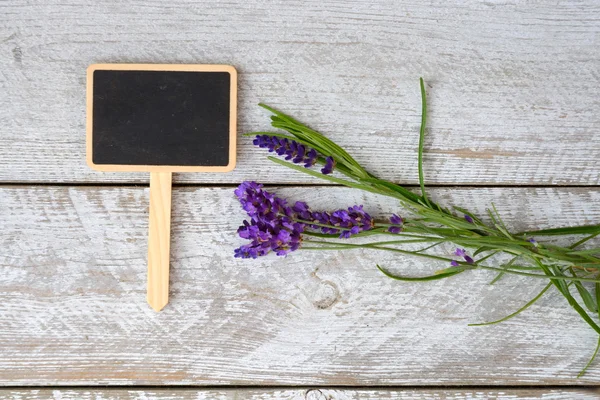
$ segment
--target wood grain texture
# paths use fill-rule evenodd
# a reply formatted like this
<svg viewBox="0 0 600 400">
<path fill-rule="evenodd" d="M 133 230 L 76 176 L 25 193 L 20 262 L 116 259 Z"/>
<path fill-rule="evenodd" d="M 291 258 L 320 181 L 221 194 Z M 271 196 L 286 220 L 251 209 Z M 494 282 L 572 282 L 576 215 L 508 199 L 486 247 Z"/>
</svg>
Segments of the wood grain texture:
<svg viewBox="0 0 600 400">
<path fill-rule="evenodd" d="M 535 400 L 539 399 L 548 400 L 597 400 L 600 396 L 600 389 L 542 389 L 464 389 L 460 390 L 444 389 L 394 389 L 350 390 L 319 388 L 321 389 L 226 389 L 216 390 L 178 389 L 146 389 L 142 390 L 132 389 L 40 389 L 28 390 L 24 389 L 6 390 L 0 390 L 0 399 L 23 400 L 142 400 L 235 400 L 241 399 L 254 400 Z"/>
<path fill-rule="evenodd" d="M 170 258 L 172 185 L 172 172 L 152 172 L 150 180 L 150 191 L 148 249 L 147 302 L 155 311 L 159 311 L 165 307 L 168 302 L 169 292 L 169 266 Z"/>
<path fill-rule="evenodd" d="M 493 327 L 468 327 L 467 323 L 498 319 L 519 308 L 538 292 L 546 283 L 522 277 L 507 277 L 493 286 L 486 285 L 494 275 L 480 270 L 445 280 L 425 283 L 401 283 L 387 278 L 376 270 L 375 263 L 406 273 L 427 273 L 441 267 L 418 259 L 366 251 L 320 252 L 301 251 L 286 258 L 268 257 L 257 260 L 233 259 L 233 249 L 244 242 L 234 234 L 244 215 L 229 188 L 176 188 L 173 193 L 170 304 L 157 314 L 146 305 L 145 289 L 148 188 L 127 187 L 8 187 L 0 187 L 0 385 L 354 385 L 568 385 L 597 384 L 600 380 L 600 367 L 597 363 L 583 379 L 575 379 L 596 344 L 596 336 L 555 291 L 549 292 L 523 315 Z M 467 206 L 481 214 L 493 199 L 507 224 L 515 230 L 595 223 L 600 219 L 600 189 L 565 188 L 439 189 L 430 191 L 434 202 Z M 394 200 L 347 189 L 302 187 L 275 190 L 291 200 L 305 199 L 316 209 L 365 204 L 369 212 L 380 217 L 397 210 Z M 443 249 L 450 255 L 453 247 Z"/>
<path fill-rule="evenodd" d="M 440 184 L 544 184 L 599 185 L 600 107 L 596 89 L 600 86 L 600 2 L 593 0 L 559 2 L 527 1 L 487 1 L 474 3 L 418 0 L 406 3 L 389 0 L 360 1 L 310 0 L 277 1 L 239 0 L 216 2 L 187 0 L 118 2 L 79 0 L 55 0 L 23 2 L 12 0 L 0 3 L 0 101 L 0 182 L 147 182 L 146 174 L 104 174 L 90 170 L 85 163 L 85 68 L 94 62 L 175 63 L 226 63 L 236 66 L 240 73 L 239 132 L 268 128 L 268 116 L 255 105 L 261 100 L 289 112 L 346 146 L 367 168 L 384 177 L 407 183 L 417 183 L 416 155 L 420 106 L 418 78 L 423 75 L 428 85 L 430 109 L 426 180 Z M 247 178 L 276 183 L 310 181 L 304 176 L 265 164 L 263 152 L 252 148 L 249 138 L 240 138 L 238 169 L 228 175 L 188 174 L 176 177 L 177 182 L 238 182 Z"/>
</svg>

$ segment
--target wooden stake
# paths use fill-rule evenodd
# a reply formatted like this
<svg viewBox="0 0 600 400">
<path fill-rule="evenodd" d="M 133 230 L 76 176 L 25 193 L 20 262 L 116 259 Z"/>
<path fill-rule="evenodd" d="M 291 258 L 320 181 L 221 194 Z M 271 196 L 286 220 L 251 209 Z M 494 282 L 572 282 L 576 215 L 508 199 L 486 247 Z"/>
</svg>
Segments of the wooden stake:
<svg viewBox="0 0 600 400">
<path fill-rule="evenodd" d="M 149 235 L 148 250 L 148 267 L 147 300 L 151 307 L 158 312 L 168 303 L 169 281 L 170 237 L 171 203 L 172 172 L 151 172 L 150 179 Z"/>
</svg>

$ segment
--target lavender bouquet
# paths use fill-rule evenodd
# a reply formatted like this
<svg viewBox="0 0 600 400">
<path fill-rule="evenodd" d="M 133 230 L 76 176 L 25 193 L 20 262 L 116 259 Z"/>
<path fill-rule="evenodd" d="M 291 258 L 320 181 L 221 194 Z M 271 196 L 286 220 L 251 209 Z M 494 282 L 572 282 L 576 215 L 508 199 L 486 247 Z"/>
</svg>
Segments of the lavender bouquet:
<svg viewBox="0 0 600 400">
<path fill-rule="evenodd" d="M 515 233 L 508 230 L 493 204 L 488 211 L 488 220 L 484 221 L 465 209 L 455 206 L 451 210 L 428 199 L 423 178 L 423 148 L 427 110 L 424 84 L 421 78 L 422 114 L 418 155 L 418 169 L 420 192 L 416 193 L 394 183 L 377 177 L 367 171 L 341 147 L 319 133 L 285 114 L 262 104 L 271 114 L 272 126 L 287 133 L 257 132 L 247 134 L 255 137 L 253 144 L 285 159 L 268 156 L 271 161 L 284 166 L 333 183 L 397 199 L 404 212 L 402 216 L 394 214 L 384 221 L 376 221 L 359 205 L 328 212 L 313 211 L 305 202 L 298 201 L 293 204 L 265 190 L 262 185 L 254 182 L 243 182 L 234 192 L 249 217 L 238 230 L 239 236 L 250 242 L 235 250 L 235 257 L 255 258 L 274 253 L 282 257 L 296 250 L 341 250 L 362 248 L 406 254 L 429 259 L 446 265 L 431 276 L 406 276 L 394 274 L 378 265 L 377 269 L 390 278 L 403 281 L 426 281 L 442 279 L 476 269 L 490 270 L 497 274 L 491 283 L 495 282 L 507 273 L 548 280 L 548 284 L 530 301 L 517 311 L 499 320 L 474 325 L 490 325 L 512 318 L 532 305 L 547 291 L 553 287 L 563 295 L 571 307 L 600 335 L 600 327 L 597 322 L 600 317 L 600 248 L 581 248 L 584 244 L 600 234 L 600 225 L 559 228 Z M 452 257 L 435 253 L 436 247 L 447 243 L 455 244 L 456 249 Z M 508 261 L 498 267 L 486 263 L 491 257 L 505 255 Z M 581 372 L 580 377 L 593 361 L 600 347 L 600 337 L 590 360 Z M 366 243 L 351 243 L 348 239 L 358 237 L 373 238 Z M 422 244 L 422 248 L 415 250 L 405 249 L 408 244 Z M 568 245 L 557 245 L 557 238 L 562 239 Z M 573 287 L 579 295 L 579 301 L 572 294 Z"/>
</svg>

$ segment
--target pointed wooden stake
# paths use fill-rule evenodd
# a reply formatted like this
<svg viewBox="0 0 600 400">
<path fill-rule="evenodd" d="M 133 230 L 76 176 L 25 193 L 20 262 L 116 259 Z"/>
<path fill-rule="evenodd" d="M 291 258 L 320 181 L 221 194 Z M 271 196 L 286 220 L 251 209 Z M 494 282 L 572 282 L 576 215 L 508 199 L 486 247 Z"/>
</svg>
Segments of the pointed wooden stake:
<svg viewBox="0 0 600 400">
<path fill-rule="evenodd" d="M 158 312 L 168 304 L 169 284 L 170 235 L 172 172 L 151 172 L 150 181 L 149 235 L 148 250 L 148 270 L 147 293 L 147 300 L 151 307 Z"/>
</svg>

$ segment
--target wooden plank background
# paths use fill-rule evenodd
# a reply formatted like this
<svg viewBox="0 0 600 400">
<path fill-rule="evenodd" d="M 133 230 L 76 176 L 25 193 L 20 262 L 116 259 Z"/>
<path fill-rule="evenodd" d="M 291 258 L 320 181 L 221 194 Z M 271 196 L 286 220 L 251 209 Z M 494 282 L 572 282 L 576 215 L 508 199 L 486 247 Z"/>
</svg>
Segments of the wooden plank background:
<svg viewBox="0 0 600 400">
<path fill-rule="evenodd" d="M 416 151 L 420 118 L 419 76 L 425 77 L 429 97 L 426 178 L 436 201 L 469 207 L 482 214 L 493 200 L 512 230 L 600 223 L 600 100 L 600 4 L 596 1 L 413 1 L 371 0 L 210 1 L 4 0 L 0 4 L 0 384 L 0 398 L 31 399 L 261 398 L 268 399 L 600 399 L 599 392 L 582 386 L 600 384 L 600 364 L 579 380 L 576 375 L 591 356 L 597 337 L 556 293 L 550 292 L 520 317 L 494 327 L 467 327 L 468 323 L 497 319 L 518 309 L 543 287 L 543 282 L 510 276 L 490 287 L 491 274 L 479 271 L 438 282 L 406 284 L 388 280 L 373 267 L 377 262 L 399 271 L 422 273 L 442 267 L 416 259 L 362 251 L 338 253 L 299 252 L 286 258 L 269 257 L 253 261 L 233 259 L 232 250 L 242 242 L 234 234 L 243 217 L 231 191 L 243 179 L 257 179 L 293 200 L 306 200 L 318 208 L 363 204 L 381 218 L 398 209 L 389 199 L 334 187 L 266 162 L 264 151 L 252 147 L 250 137 L 240 137 L 238 169 L 230 174 L 176 174 L 173 203 L 171 303 L 157 315 L 145 303 L 148 190 L 148 174 L 94 172 L 85 165 L 85 67 L 95 62 L 230 63 L 240 71 L 239 133 L 268 129 L 268 114 L 256 106 L 261 100 L 299 118 L 348 148 L 371 172 L 411 186 L 417 183 Z M 210 388 L 172 388 L 183 384 Z"/>
<path fill-rule="evenodd" d="M 173 400 L 236 400 L 240 399 L 261 400 L 441 400 L 457 400 L 461 399 L 480 400 L 510 399 L 517 400 L 535 400 L 539 399 L 548 400 L 596 400 L 600 395 L 600 390 L 591 388 L 585 389 L 496 389 L 492 390 L 478 389 L 441 389 L 437 390 L 427 389 L 374 389 L 370 390 L 314 389 L 266 389 L 262 390 L 240 389 L 205 390 L 191 389 L 93 389 L 89 390 L 73 389 L 32 389 L 0 390 L 0 399 L 37 400 L 46 400 L 50 399 L 61 400 L 152 400 L 156 399 Z"/>
<path fill-rule="evenodd" d="M 546 281 L 509 277 L 490 287 L 494 273 L 478 271 L 446 280 L 417 284 L 392 281 L 374 268 L 376 263 L 404 273 L 424 274 L 447 266 L 417 259 L 369 251 L 317 253 L 303 250 L 286 258 L 269 257 L 259 260 L 233 259 L 233 249 L 243 243 L 234 233 L 244 216 L 230 188 L 175 188 L 173 199 L 171 301 L 162 313 L 156 313 L 146 305 L 145 292 L 148 190 L 142 187 L 2 187 L 0 193 L 4 229 L 0 235 L 3 252 L 0 273 L 4 285 L 0 310 L 3 323 L 0 329 L 0 385 L 92 385 L 96 384 L 175 385 L 472 385 L 593 384 L 600 380 L 600 368 L 594 368 L 581 380 L 575 377 L 591 355 L 597 336 L 556 292 L 549 293 L 520 317 L 494 327 L 467 327 L 468 323 L 497 319 L 515 311 L 541 290 Z M 433 199 L 445 204 L 466 204 L 480 214 L 495 199 L 507 224 L 517 230 L 558 225 L 585 224 L 600 220 L 600 188 L 441 188 L 430 191 Z M 364 203 L 372 214 L 383 217 L 399 209 L 393 199 L 342 188 L 273 188 L 279 194 L 292 200 L 306 199 L 316 210 Z M 444 248 L 449 256 L 453 247 Z"/>
<path fill-rule="evenodd" d="M 420 106 L 418 79 L 422 75 L 428 82 L 430 97 L 427 180 L 439 184 L 538 184 L 599 185 L 600 137 L 596 134 L 600 119 L 600 102 L 596 93 L 600 83 L 600 2 L 593 0 L 550 3 L 542 1 L 488 1 L 468 3 L 457 1 L 414 1 L 403 5 L 393 0 L 363 1 L 294 0 L 285 2 L 254 0 L 218 2 L 180 0 L 164 1 L 129 1 L 51 0 L 24 2 L 9 0 L 0 3 L 0 84 L 0 120 L 3 126 L 0 138 L 0 180 L 6 182 L 148 182 L 145 174 L 95 173 L 84 164 L 85 68 L 93 62 L 230 63 L 240 70 L 239 132 L 267 129 L 268 115 L 255 105 L 261 100 L 291 113 L 338 141 L 375 173 L 402 183 L 416 183 L 416 153 Z M 248 178 L 275 183 L 309 182 L 305 177 L 265 165 L 264 155 L 243 138 L 239 148 L 239 166 L 232 175 L 182 174 L 175 178 L 182 183 L 236 183 Z"/>
</svg>

